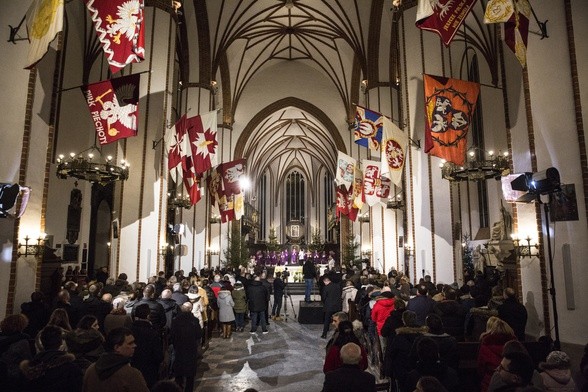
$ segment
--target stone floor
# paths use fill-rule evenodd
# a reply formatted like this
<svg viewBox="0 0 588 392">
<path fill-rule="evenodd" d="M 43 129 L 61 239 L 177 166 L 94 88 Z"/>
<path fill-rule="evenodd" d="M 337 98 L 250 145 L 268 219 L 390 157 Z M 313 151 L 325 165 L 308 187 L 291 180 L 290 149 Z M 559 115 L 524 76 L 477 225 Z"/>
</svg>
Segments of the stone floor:
<svg viewBox="0 0 588 392">
<path fill-rule="evenodd" d="M 288 299 L 289 321 L 270 322 L 269 334 L 263 335 L 260 327 L 255 335 L 251 335 L 247 325 L 245 332 L 233 333 L 231 339 L 213 338 L 210 342 L 210 346 L 205 352 L 198 370 L 195 390 L 201 392 L 241 392 L 248 388 L 254 388 L 259 391 L 316 392 L 321 391 L 324 378 L 322 368 L 325 355 L 326 339 L 321 339 L 322 325 L 314 324 L 299 324 L 293 314 L 291 304 Z M 304 296 L 291 296 L 296 315 L 298 315 L 298 303 Z"/>
</svg>

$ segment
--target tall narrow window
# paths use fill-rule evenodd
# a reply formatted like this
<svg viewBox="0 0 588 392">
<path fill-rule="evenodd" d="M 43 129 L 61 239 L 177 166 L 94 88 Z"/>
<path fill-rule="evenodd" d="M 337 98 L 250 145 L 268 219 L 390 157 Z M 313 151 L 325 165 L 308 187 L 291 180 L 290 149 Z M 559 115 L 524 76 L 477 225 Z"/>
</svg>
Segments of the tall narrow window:
<svg viewBox="0 0 588 392">
<path fill-rule="evenodd" d="M 485 145 L 483 123 L 482 118 L 482 105 L 481 94 L 480 94 L 477 101 L 476 108 L 472 117 L 472 125 L 471 129 L 472 137 L 472 145 L 478 148 L 475 152 L 477 161 L 485 159 Z M 480 227 L 489 227 L 488 191 L 486 181 L 477 181 L 477 192 L 479 208 L 478 207 L 479 215 Z M 474 55 L 469 70 L 468 80 L 479 83 L 480 79 L 478 62 L 476 54 Z"/>
<path fill-rule="evenodd" d="M 305 203 L 305 183 L 304 176 L 297 171 L 294 171 L 289 174 L 286 180 L 285 199 L 286 197 L 286 216 L 288 221 L 294 220 L 298 220 L 302 221 L 304 219 Z"/>
<path fill-rule="evenodd" d="M 257 205 L 260 217 L 260 222 L 259 220 L 260 228 L 260 238 L 266 238 L 266 217 L 269 211 L 268 210 L 266 201 L 267 181 L 267 174 L 265 174 L 261 177 L 258 189 L 258 193 L 257 197 L 258 203 Z"/>
</svg>

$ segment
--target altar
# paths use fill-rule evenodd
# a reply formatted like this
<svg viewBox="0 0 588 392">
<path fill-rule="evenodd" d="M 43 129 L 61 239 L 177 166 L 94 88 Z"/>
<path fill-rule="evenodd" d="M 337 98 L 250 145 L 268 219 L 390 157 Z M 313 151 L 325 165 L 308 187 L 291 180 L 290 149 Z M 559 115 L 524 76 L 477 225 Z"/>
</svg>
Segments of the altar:
<svg viewBox="0 0 588 392">
<path fill-rule="evenodd" d="M 304 266 L 296 265 L 279 265 L 274 267 L 274 277 L 277 272 L 281 272 L 282 274 L 287 267 L 289 274 L 288 282 L 303 282 L 304 280 L 302 271 Z M 326 264 L 318 264 L 314 266 L 317 270 L 317 278 L 322 275 L 323 275 L 328 265 Z"/>
</svg>

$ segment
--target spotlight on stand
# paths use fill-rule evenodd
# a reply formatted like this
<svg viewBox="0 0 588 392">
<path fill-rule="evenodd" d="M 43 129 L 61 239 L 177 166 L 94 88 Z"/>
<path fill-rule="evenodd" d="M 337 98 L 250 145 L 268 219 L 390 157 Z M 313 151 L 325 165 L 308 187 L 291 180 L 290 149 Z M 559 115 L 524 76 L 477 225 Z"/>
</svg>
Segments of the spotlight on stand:
<svg viewBox="0 0 588 392">
<path fill-rule="evenodd" d="M 512 189 L 518 191 L 528 192 L 527 194 L 520 197 L 516 202 L 529 202 L 535 200 L 541 195 L 546 195 L 558 192 L 561 190 L 560 174 L 558 170 L 552 167 L 540 172 L 534 173 L 527 172 L 521 175 L 511 182 Z"/>
<path fill-rule="evenodd" d="M 526 192 L 528 193 L 518 198 L 516 202 L 528 202 L 535 201 L 544 205 L 544 219 L 546 238 L 550 275 L 550 286 L 549 293 L 551 294 L 552 302 L 554 326 L 555 338 L 553 346 L 553 350 L 560 350 L 561 346 L 560 339 L 555 285 L 553 261 L 553 256 L 551 246 L 549 215 L 549 202 L 543 202 L 540 197 L 542 195 L 549 195 L 550 202 L 554 193 L 561 191 L 560 174 L 556 168 L 551 167 L 543 171 L 535 173 L 524 173 L 511 182 L 511 186 L 513 190 Z M 531 250 L 530 239 L 529 241 L 529 253 Z"/>
</svg>

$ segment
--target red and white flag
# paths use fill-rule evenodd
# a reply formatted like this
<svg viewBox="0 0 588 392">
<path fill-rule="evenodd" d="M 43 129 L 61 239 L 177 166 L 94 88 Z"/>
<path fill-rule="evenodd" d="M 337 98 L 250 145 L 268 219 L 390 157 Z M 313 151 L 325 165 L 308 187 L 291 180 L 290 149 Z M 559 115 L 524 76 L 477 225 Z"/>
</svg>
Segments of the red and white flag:
<svg viewBox="0 0 588 392">
<path fill-rule="evenodd" d="M 363 176 L 363 197 L 365 202 L 371 207 L 378 203 L 381 200 L 379 195 L 381 184 L 381 173 L 380 166 L 381 162 L 377 161 L 369 160 L 362 160 Z"/>
<path fill-rule="evenodd" d="M 217 110 L 190 118 L 188 124 L 187 131 L 196 173 L 203 173 L 212 167 L 217 165 L 217 152 L 218 148 L 217 133 Z"/>
<path fill-rule="evenodd" d="M 217 167 L 217 170 L 220 174 L 222 178 L 222 193 L 227 196 L 242 193 L 241 184 L 241 180 L 245 175 L 245 159 L 239 159 L 227 163 L 223 163 Z"/>
<path fill-rule="evenodd" d="M 220 206 L 220 200 L 223 195 L 222 188 L 222 179 L 221 175 L 216 167 L 215 169 L 211 170 L 210 174 L 206 179 L 208 191 L 210 196 L 210 204 L 213 206 L 218 203 Z"/>
<path fill-rule="evenodd" d="M 448 46 L 462 23 L 466 18 L 473 5 L 475 4 L 476 0 L 418 0 L 416 22 L 416 26 L 421 29 L 432 31 L 438 34 L 445 45 Z"/>
<path fill-rule="evenodd" d="M 178 183 L 183 177 L 183 166 L 185 166 L 185 158 L 188 151 L 192 152 L 189 147 L 189 140 L 187 136 L 187 118 L 184 114 L 175 125 L 173 132 L 169 132 L 166 136 L 166 143 L 168 154 L 168 170 L 174 182 Z"/>
<path fill-rule="evenodd" d="M 127 65 L 133 62 L 141 62 L 144 58 L 144 0 L 86 0 L 86 6 L 89 11 L 97 33 L 111 69 L 112 73 L 116 73 Z"/>
<path fill-rule="evenodd" d="M 347 200 L 349 192 L 347 188 L 343 185 L 337 186 L 336 191 L 336 215 L 337 219 L 340 219 L 341 214 L 345 215 L 349 215 L 349 208 Z"/>
<path fill-rule="evenodd" d="M 363 173 L 360 168 L 356 166 L 355 170 L 353 188 L 352 187 L 353 193 L 353 207 L 359 210 L 361 209 L 364 203 L 363 198 Z"/>
<path fill-rule="evenodd" d="M 405 133 L 388 118 L 383 117 L 383 127 L 381 147 L 381 173 L 382 177 L 388 177 L 396 186 L 401 186 L 402 182 L 402 176 L 407 153 L 407 148 L 409 140 L 408 135 Z"/>
<path fill-rule="evenodd" d="M 490 0 L 486 7 L 484 18 L 484 23 L 488 24 L 495 23 L 504 23 L 504 40 L 508 47 L 512 50 L 523 67 L 526 67 L 526 55 L 529 27 L 529 21 L 531 14 L 531 7 L 528 0 Z"/>
<path fill-rule="evenodd" d="M 382 176 L 380 180 L 380 184 L 376 191 L 376 197 L 378 197 L 380 202 L 385 205 L 387 204 L 388 199 L 390 196 L 392 181 L 388 178 L 386 176 Z"/>
<path fill-rule="evenodd" d="M 63 30 L 64 12 L 64 0 L 34 0 L 26 14 L 26 22 L 28 37 L 30 42 L 27 61 L 25 68 L 30 70 L 45 55 L 51 42 L 55 39 L 56 35 Z"/>
<path fill-rule="evenodd" d="M 84 95 L 98 136 L 98 140 L 101 145 L 111 143 L 122 138 L 136 136 L 138 127 L 139 82 L 140 78 L 139 73 L 119 78 L 100 82 L 88 85 L 81 88 Z"/>
</svg>

